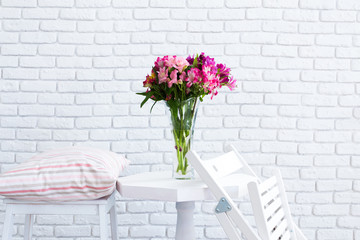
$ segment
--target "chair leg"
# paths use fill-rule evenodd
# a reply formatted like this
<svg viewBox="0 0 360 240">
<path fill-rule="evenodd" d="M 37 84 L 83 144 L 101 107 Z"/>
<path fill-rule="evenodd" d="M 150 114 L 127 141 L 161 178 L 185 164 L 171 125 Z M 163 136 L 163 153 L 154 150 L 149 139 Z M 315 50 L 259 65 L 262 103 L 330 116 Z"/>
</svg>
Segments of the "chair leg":
<svg viewBox="0 0 360 240">
<path fill-rule="evenodd" d="M 3 228 L 2 240 L 11 240 L 12 236 L 13 224 L 13 206 L 11 205 L 7 205 L 6 207 L 5 220 Z"/>
<path fill-rule="evenodd" d="M 107 223 L 107 218 L 106 206 L 104 205 L 99 205 L 99 210 L 100 228 L 100 239 L 103 240 L 108 240 Z"/>
<path fill-rule="evenodd" d="M 24 240 L 31 240 L 32 236 L 32 230 L 34 218 L 35 217 L 31 214 L 26 214 L 25 217 L 25 223 L 24 236 Z"/>
<path fill-rule="evenodd" d="M 117 240 L 118 236 L 117 227 L 117 220 L 116 209 L 116 205 L 114 202 L 114 204 L 110 210 L 110 216 L 111 232 L 112 240 Z"/>
</svg>

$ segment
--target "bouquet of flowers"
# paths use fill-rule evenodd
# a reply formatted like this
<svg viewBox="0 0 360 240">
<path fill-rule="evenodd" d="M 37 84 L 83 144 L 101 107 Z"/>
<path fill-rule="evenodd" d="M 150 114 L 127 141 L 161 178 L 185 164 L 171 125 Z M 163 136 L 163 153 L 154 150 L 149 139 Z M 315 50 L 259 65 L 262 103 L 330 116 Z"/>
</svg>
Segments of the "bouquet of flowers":
<svg viewBox="0 0 360 240">
<path fill-rule="evenodd" d="M 145 96 L 145 98 L 141 104 L 141 108 L 150 98 L 154 101 L 154 105 L 159 101 L 165 100 L 167 102 L 175 100 L 183 101 L 190 98 L 197 97 L 202 101 L 205 95 L 211 94 L 211 99 L 218 94 L 218 90 L 223 86 L 228 86 L 232 91 L 236 86 L 236 80 L 230 74 L 230 69 L 223 64 L 216 64 L 214 59 L 201 53 L 200 55 L 193 56 L 189 56 L 186 58 L 175 56 L 165 56 L 162 58 L 157 58 L 155 65 L 152 69 L 151 74 L 146 76 L 146 80 L 143 82 L 143 86 L 147 88 L 146 92 L 138 93 L 139 94 Z"/>
<path fill-rule="evenodd" d="M 200 55 L 192 56 L 185 58 L 177 56 L 170 56 L 158 57 L 153 67 L 150 75 L 147 75 L 143 85 L 147 90 L 138 94 L 142 95 L 146 98 L 141 102 L 141 107 L 150 99 L 154 101 L 152 108 L 159 101 L 165 100 L 170 111 L 176 150 L 177 154 L 177 163 L 176 172 L 184 179 L 188 171 L 188 164 L 185 155 L 190 149 L 194 123 L 196 116 L 198 98 L 202 102 L 205 95 L 211 95 L 211 99 L 218 94 L 218 90 L 223 86 L 227 86 L 231 90 L 236 87 L 236 81 L 230 74 L 230 69 L 223 64 L 216 64 L 213 58 L 201 53 Z"/>
</svg>

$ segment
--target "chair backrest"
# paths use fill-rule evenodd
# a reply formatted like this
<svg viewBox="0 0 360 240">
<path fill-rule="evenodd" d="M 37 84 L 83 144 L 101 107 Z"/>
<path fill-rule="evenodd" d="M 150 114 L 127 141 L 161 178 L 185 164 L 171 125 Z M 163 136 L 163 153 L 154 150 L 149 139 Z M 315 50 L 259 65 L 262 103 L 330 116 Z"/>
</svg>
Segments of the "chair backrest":
<svg viewBox="0 0 360 240">
<path fill-rule="evenodd" d="M 276 178 L 271 179 L 262 183 L 255 173 L 247 163 L 240 155 L 232 145 L 228 147 L 229 152 L 216 158 L 204 161 L 199 158 L 198 154 L 194 151 L 189 151 L 186 156 L 203 181 L 207 184 L 210 190 L 219 202 L 221 212 L 216 208 L 214 211 L 220 223 L 230 240 L 242 240 L 241 233 L 245 236 L 247 240 L 265 240 L 269 239 L 274 240 L 279 240 L 279 238 L 275 238 L 277 232 L 281 232 L 283 236 L 281 240 L 289 239 L 306 240 L 299 228 L 292 222 L 283 184 L 280 176 L 280 185 Z M 264 238 L 265 234 L 261 233 L 257 234 L 254 230 L 248 223 L 234 202 L 229 195 L 219 183 L 219 180 L 224 177 L 233 174 L 241 169 L 251 180 L 237 183 L 240 185 L 253 181 L 249 186 L 251 195 L 254 195 L 254 192 L 258 192 L 256 196 L 260 199 L 265 198 L 265 200 L 258 200 L 258 206 L 262 206 L 260 202 L 273 197 L 280 196 L 280 200 L 273 203 L 269 200 L 271 207 L 264 209 L 261 215 L 258 208 L 254 211 L 255 219 L 259 229 L 267 229 L 263 226 L 271 225 L 282 214 L 275 214 L 270 223 L 264 219 L 262 223 L 259 216 L 268 216 L 269 212 L 277 213 L 278 206 L 279 202 L 287 204 L 282 210 L 287 221 L 280 221 L 282 218 L 277 222 L 283 225 L 277 224 L 274 233 L 272 231 L 270 238 Z M 285 229 L 294 229 L 297 238 L 284 238 L 288 235 L 281 231 L 285 225 Z M 277 194 L 277 190 L 271 191 L 274 185 L 280 186 L 279 193 L 280 189 L 284 194 Z M 220 202 L 225 200 L 227 211 L 222 211 L 224 204 Z M 289 237 L 295 235 L 289 231 Z M 252 202 L 255 203 L 254 196 L 252 196 Z M 267 188 L 270 191 L 262 191 Z M 264 195 L 258 193 L 266 193 Z M 256 206 L 253 203 L 253 208 Z M 277 208 L 274 210 L 270 209 Z"/>
<path fill-rule="evenodd" d="M 258 182 L 252 182 L 248 183 L 248 188 L 256 225 L 261 239 L 266 240 L 289 240 L 306 239 L 299 229 L 295 225 L 292 220 L 282 178 L 279 170 L 276 170 L 274 176 L 259 184 Z"/>
<path fill-rule="evenodd" d="M 201 160 L 197 153 L 191 150 L 186 155 L 190 163 L 195 169 L 201 178 L 208 186 L 210 190 L 219 202 L 224 198 L 227 205 L 228 211 L 216 211 L 216 215 L 219 221 L 230 240 L 241 240 L 241 233 L 243 233 L 249 240 L 260 240 L 257 234 L 247 222 L 244 217 L 228 194 L 219 183 L 219 180 L 223 177 L 231 174 L 245 167 L 243 162 L 238 158 L 236 152 L 231 151 L 219 157 L 205 161 Z M 253 180 L 255 176 L 251 176 Z"/>
</svg>

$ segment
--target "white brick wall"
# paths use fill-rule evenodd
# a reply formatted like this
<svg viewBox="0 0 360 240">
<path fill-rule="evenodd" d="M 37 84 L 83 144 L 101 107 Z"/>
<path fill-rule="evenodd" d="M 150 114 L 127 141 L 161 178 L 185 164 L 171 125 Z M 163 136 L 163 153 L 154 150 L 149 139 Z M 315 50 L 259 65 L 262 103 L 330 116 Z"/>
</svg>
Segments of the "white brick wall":
<svg viewBox="0 0 360 240">
<path fill-rule="evenodd" d="M 282 170 L 295 219 L 309 239 L 326 240 L 360 240 L 360 163 L 360 59 L 360 0 L 354 0 L 90 0 L 1 0 L 0 7 L 0 149 L 1 172 L 39 152 L 50 148 L 74 145 L 90 145 L 122 153 L 133 161 L 127 174 L 168 169 L 172 166 L 168 158 L 172 145 L 164 106 L 159 104 L 150 115 L 150 106 L 138 108 L 142 98 L 134 94 L 142 89 L 142 82 L 157 56 L 172 54 L 185 56 L 203 51 L 231 67 L 240 87 L 235 92 L 223 91 L 211 102 L 208 98 L 200 105 L 195 137 L 195 147 L 205 158 L 223 152 L 225 144 L 233 143 L 260 175 L 269 177 L 271 166 L 277 166 Z M 122 239 L 170 239 L 174 238 L 176 217 L 174 203 L 136 201 L 118 198 L 119 230 Z M 83 216 L 37 216 L 34 236 L 41 240 L 57 237 L 70 239 L 98 237 L 97 218 Z M 214 203 L 196 203 L 195 223 L 198 239 L 224 239 L 225 235 L 211 212 Z M 23 233 L 22 217 L 16 220 L 16 236 L 21 237 Z M 249 203 L 240 203 L 243 212 L 251 213 Z"/>
</svg>

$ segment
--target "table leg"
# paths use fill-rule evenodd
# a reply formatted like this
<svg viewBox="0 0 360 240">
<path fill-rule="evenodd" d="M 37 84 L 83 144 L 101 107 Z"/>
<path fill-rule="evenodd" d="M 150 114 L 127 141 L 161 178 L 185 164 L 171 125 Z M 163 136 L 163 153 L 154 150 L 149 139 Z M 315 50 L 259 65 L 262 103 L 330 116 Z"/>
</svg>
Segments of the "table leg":
<svg viewBox="0 0 360 240">
<path fill-rule="evenodd" d="M 178 240 L 195 240 L 195 231 L 193 219 L 193 214 L 195 206 L 195 202 L 194 201 L 191 201 L 187 202 L 176 202 L 177 216 L 176 234 L 175 239 Z"/>
</svg>

